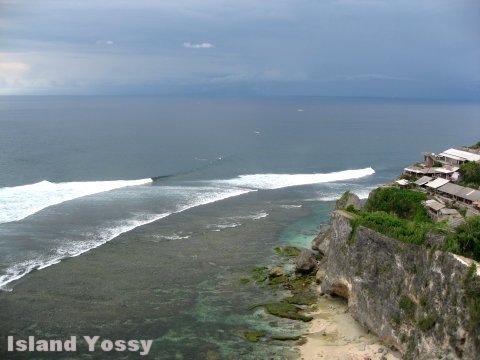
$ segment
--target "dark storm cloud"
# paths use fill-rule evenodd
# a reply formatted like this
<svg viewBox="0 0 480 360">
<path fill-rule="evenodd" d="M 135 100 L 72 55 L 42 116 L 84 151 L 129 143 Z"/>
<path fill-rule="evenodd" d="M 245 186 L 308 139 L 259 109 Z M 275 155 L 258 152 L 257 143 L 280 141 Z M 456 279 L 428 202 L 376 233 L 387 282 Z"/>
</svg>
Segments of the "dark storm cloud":
<svg viewBox="0 0 480 360">
<path fill-rule="evenodd" d="M 0 0 L 0 92 L 5 93 L 225 93 L 275 95 L 311 95 L 478 98 L 480 91 L 480 3 L 475 0 L 323 0 L 267 0 L 263 1 L 203 0 L 176 1 L 128 0 L 42 0 Z"/>
</svg>

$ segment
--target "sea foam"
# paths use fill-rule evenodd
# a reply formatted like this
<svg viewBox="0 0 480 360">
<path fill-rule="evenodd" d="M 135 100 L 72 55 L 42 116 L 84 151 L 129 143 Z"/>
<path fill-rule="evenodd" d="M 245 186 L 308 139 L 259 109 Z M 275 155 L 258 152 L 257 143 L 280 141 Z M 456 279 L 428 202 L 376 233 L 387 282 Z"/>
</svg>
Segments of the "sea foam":
<svg viewBox="0 0 480 360">
<path fill-rule="evenodd" d="M 59 263 L 63 259 L 69 257 L 75 257 L 79 255 L 104 244 L 122 234 L 141 226 L 171 215 L 170 213 L 164 213 L 160 214 L 136 214 L 133 218 L 117 222 L 112 225 L 94 232 L 84 234 L 87 240 L 78 242 L 67 242 L 53 252 L 51 252 L 47 255 L 40 255 L 33 259 L 29 259 L 13 265 L 6 269 L 5 274 L 0 275 L 0 290 L 10 291 L 8 284 L 23 277 L 34 269 L 40 270 Z"/>
<path fill-rule="evenodd" d="M 370 167 L 368 168 L 327 173 L 303 174 L 263 174 L 241 175 L 236 178 L 223 180 L 217 180 L 216 183 L 221 183 L 241 187 L 255 189 L 262 189 L 266 190 L 271 189 L 277 189 L 294 186 L 308 185 L 338 181 L 356 179 L 371 175 L 376 172 Z"/>
<path fill-rule="evenodd" d="M 50 206 L 59 204 L 71 200 L 85 196 L 130 186 L 141 185 L 151 183 L 153 179 L 130 180 L 100 181 L 74 182 L 54 183 L 47 181 L 43 181 L 33 184 L 14 187 L 10 187 L 0 188 L 0 224 L 3 223 L 21 220 Z"/>
<path fill-rule="evenodd" d="M 158 214 L 137 214 L 129 219 L 120 220 L 101 228 L 83 234 L 83 241 L 70 242 L 66 238 L 66 242 L 52 253 L 40 255 L 36 257 L 14 264 L 7 268 L 4 274 L 0 275 L 0 290 L 8 291 L 12 289 L 7 285 L 23 277 L 34 269 L 40 270 L 58 263 L 63 259 L 69 257 L 74 257 L 100 246 L 126 232 L 176 213 L 182 212 L 191 208 L 219 201 L 228 198 L 244 194 L 254 190 L 231 188 L 225 188 L 201 187 L 195 188 L 169 187 L 165 190 L 175 191 L 182 190 L 196 190 L 196 194 L 193 194 L 187 202 L 179 205 L 176 211 Z M 138 183 L 133 184 L 130 180 L 126 186 L 141 184 L 139 179 Z"/>
</svg>

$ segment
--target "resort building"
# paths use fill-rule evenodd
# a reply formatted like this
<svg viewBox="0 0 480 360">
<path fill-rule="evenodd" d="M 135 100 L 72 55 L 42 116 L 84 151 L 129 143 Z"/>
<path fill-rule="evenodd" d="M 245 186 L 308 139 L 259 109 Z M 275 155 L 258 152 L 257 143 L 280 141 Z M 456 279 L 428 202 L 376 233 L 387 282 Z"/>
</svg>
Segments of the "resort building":
<svg viewBox="0 0 480 360">
<path fill-rule="evenodd" d="M 448 149 L 439 154 L 431 153 L 423 153 L 424 158 L 424 162 L 415 164 L 404 169 L 404 174 L 418 178 L 410 184 L 435 196 L 439 199 L 442 198 L 453 202 L 457 202 L 467 206 L 474 211 L 480 211 L 480 191 L 455 184 L 461 180 L 459 169 L 462 164 L 469 162 L 480 162 L 480 153 L 476 153 L 455 149 Z M 440 202 L 434 200 L 430 200 L 424 203 L 432 217 L 439 218 L 456 214 L 449 214 L 454 211 L 448 208 Z M 399 183 L 406 180 L 397 180 L 397 184 L 401 187 L 408 187 L 410 183 Z"/>
<path fill-rule="evenodd" d="M 447 183 L 442 186 L 438 187 L 436 190 L 437 193 L 447 198 L 457 201 L 461 202 L 468 205 L 474 205 L 474 203 L 480 201 L 480 191 L 471 188 L 460 186 L 456 184 L 451 183 Z"/>
<path fill-rule="evenodd" d="M 465 151 L 461 150 L 453 149 L 451 148 L 435 156 L 435 160 L 440 162 L 444 164 L 456 165 L 460 165 L 470 161 L 473 162 L 480 162 L 480 155 Z"/>
</svg>

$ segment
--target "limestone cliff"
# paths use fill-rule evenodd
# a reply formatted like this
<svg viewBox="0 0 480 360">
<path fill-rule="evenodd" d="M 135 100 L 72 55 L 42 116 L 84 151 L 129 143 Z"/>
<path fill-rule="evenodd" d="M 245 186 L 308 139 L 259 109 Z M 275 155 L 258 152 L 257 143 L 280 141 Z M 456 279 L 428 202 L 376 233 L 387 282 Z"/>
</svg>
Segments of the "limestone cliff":
<svg viewBox="0 0 480 360">
<path fill-rule="evenodd" d="M 434 250 L 421 246 L 403 243 L 361 226 L 357 228 L 353 234 L 350 224 L 351 214 L 342 210 L 337 210 L 332 214 L 331 234 L 324 240 L 328 242 L 327 259 L 320 272 L 325 275 L 321 284 L 322 292 L 333 293 L 348 298 L 349 311 L 358 321 L 383 339 L 385 343 L 398 349 L 406 359 L 477 359 L 480 352 L 480 325 L 478 302 L 472 302 L 472 296 L 479 296 L 480 282 L 480 271 L 471 266 L 474 261 L 453 254 Z"/>
</svg>

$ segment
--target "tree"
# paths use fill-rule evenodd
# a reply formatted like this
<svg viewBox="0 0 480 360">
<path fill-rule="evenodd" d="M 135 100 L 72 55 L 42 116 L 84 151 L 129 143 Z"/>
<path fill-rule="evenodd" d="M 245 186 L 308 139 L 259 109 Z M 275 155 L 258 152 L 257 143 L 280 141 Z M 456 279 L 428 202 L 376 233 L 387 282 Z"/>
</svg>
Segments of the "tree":
<svg viewBox="0 0 480 360">
<path fill-rule="evenodd" d="M 455 233 L 450 235 L 448 239 L 448 243 L 449 251 L 480 261 L 480 216 L 474 216 L 474 217 L 467 219 L 465 223 L 462 224 L 457 227 Z"/>
<path fill-rule="evenodd" d="M 466 163 L 461 165 L 459 171 L 463 178 L 463 183 L 468 184 L 472 184 L 476 186 L 480 186 L 480 163 L 474 162 L 468 162 Z"/>
</svg>

